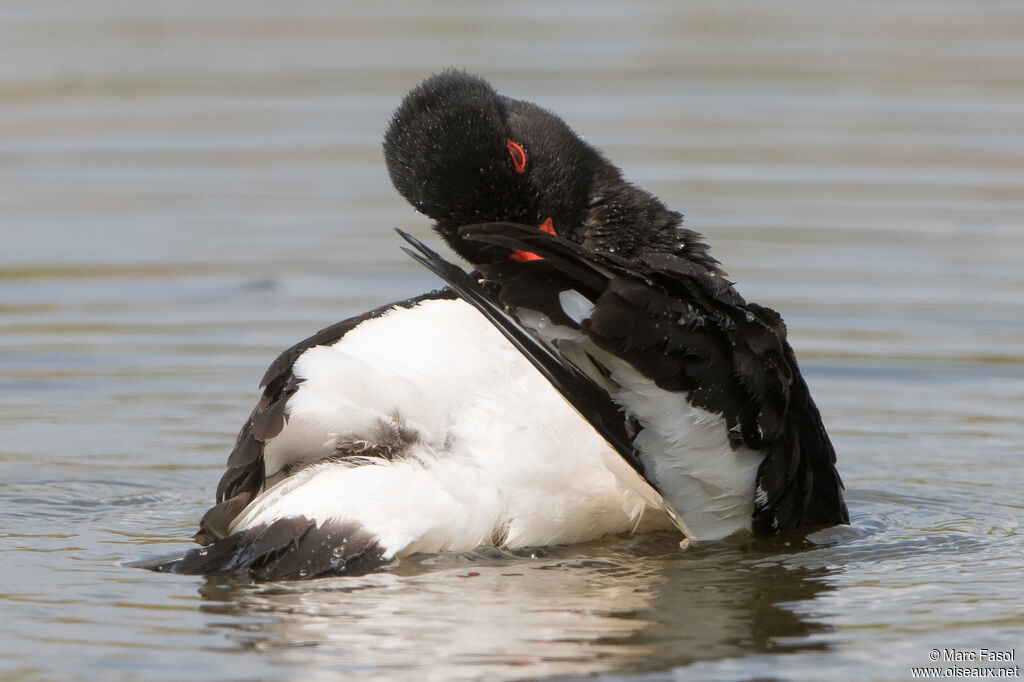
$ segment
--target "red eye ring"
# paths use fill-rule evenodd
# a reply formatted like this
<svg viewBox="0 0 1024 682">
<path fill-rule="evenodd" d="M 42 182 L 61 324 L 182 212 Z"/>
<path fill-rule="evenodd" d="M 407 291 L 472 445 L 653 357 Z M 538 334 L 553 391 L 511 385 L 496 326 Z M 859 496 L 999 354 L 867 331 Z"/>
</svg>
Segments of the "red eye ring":
<svg viewBox="0 0 1024 682">
<path fill-rule="evenodd" d="M 526 154 L 522 147 L 517 143 L 511 140 L 507 140 L 507 148 L 511 157 L 513 162 L 514 170 L 519 174 L 523 174 L 526 169 L 527 159 Z"/>
</svg>

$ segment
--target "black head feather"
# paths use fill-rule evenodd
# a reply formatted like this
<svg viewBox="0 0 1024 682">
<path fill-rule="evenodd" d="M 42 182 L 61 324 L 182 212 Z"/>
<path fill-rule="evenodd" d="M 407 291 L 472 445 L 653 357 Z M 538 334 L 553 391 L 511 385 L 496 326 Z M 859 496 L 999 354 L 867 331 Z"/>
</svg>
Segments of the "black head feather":
<svg viewBox="0 0 1024 682">
<path fill-rule="evenodd" d="M 682 217 L 651 194 L 625 181 L 616 167 L 583 140 L 559 117 L 533 104 L 499 95 L 486 81 L 461 71 L 446 71 L 426 80 L 406 96 L 395 113 L 383 143 L 386 162 L 394 186 L 416 209 L 433 219 L 437 230 L 454 250 L 474 264 L 489 260 L 487 246 L 462 239 L 457 232 L 461 225 L 499 221 L 539 226 L 550 218 L 557 235 L 595 250 L 630 257 L 641 253 L 686 250 L 689 257 L 713 268 L 716 264 L 696 233 L 681 228 Z"/>
</svg>

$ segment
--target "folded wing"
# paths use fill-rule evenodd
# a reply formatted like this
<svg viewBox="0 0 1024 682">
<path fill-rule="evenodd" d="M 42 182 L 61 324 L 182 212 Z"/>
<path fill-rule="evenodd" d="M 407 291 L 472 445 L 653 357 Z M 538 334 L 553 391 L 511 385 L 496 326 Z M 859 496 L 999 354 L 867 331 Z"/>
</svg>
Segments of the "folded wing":
<svg viewBox="0 0 1024 682">
<path fill-rule="evenodd" d="M 405 234 L 419 253 L 412 255 L 448 282 L 458 294 L 482 311 L 646 481 L 668 497 L 672 507 L 687 503 L 671 499 L 672 483 L 643 463 L 658 462 L 659 452 L 637 452 L 641 444 L 655 442 L 685 449 L 672 431 L 643 416 L 635 387 L 619 387 L 610 375 L 623 361 L 669 398 L 683 396 L 687 405 L 723 419 L 725 431 L 721 436 L 736 453 L 759 453 L 749 528 L 760 534 L 772 535 L 792 529 L 849 522 L 832 446 L 802 377 L 780 316 L 773 310 L 745 301 L 719 271 L 702 258 L 688 259 L 685 246 L 678 253 L 648 253 L 629 260 L 593 250 L 521 224 L 489 223 L 462 227 L 461 238 L 487 245 L 488 262 L 474 263 L 483 279 L 471 277 Z M 644 429 L 662 429 L 658 438 L 638 437 Z M 509 253 L 534 253 L 536 259 L 510 259 Z"/>
</svg>

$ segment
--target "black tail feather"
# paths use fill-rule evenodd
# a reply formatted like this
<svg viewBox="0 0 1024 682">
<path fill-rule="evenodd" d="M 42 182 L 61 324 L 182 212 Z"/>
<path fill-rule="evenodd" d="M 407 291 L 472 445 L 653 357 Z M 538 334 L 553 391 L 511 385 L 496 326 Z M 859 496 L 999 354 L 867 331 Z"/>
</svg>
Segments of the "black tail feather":
<svg viewBox="0 0 1024 682">
<path fill-rule="evenodd" d="M 178 560 L 156 566 L 154 570 L 185 574 L 225 573 L 242 575 L 257 580 L 295 580 L 337 575 L 359 575 L 367 573 L 382 565 L 384 551 L 374 536 L 353 523 L 325 523 L 321 525 L 304 517 L 282 519 L 233 534 L 208 546 L 191 550 Z"/>
</svg>

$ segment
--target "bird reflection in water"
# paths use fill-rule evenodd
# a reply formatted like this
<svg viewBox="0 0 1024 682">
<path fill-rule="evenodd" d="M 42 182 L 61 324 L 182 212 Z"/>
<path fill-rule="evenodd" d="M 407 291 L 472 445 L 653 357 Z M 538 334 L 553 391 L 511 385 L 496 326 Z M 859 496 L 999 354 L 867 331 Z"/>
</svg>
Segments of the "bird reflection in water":
<svg viewBox="0 0 1024 682">
<path fill-rule="evenodd" d="M 824 649 L 827 627 L 808 616 L 807 604 L 831 591 L 829 576 L 835 573 L 822 551 L 835 529 L 814 535 L 815 541 L 754 540 L 697 545 L 680 553 L 676 534 L 667 533 L 605 540 L 571 547 L 555 547 L 511 553 L 495 550 L 410 557 L 384 571 L 360 577 L 326 578 L 309 582 L 254 583 L 223 575 L 207 576 L 200 589 L 204 612 L 242 619 L 221 621 L 213 626 L 238 648 L 258 651 L 292 665 L 328 666 L 343 671 L 372 671 L 375 676 L 399 675 L 413 667 L 432 670 L 445 679 L 482 676 L 495 678 L 604 672 L 639 672 L 665 670 L 697 662 L 772 652 Z"/>
</svg>

